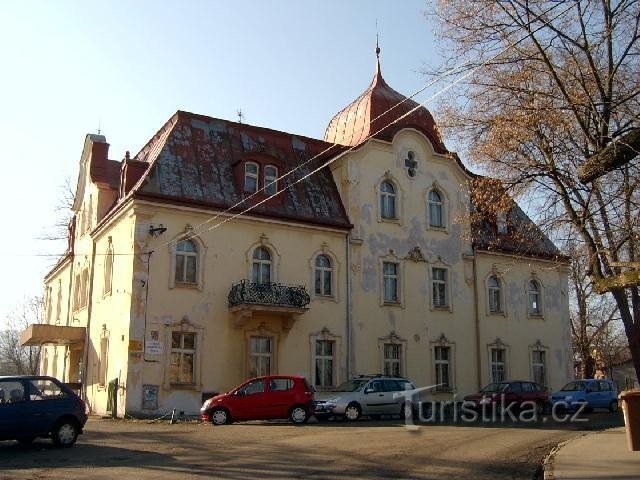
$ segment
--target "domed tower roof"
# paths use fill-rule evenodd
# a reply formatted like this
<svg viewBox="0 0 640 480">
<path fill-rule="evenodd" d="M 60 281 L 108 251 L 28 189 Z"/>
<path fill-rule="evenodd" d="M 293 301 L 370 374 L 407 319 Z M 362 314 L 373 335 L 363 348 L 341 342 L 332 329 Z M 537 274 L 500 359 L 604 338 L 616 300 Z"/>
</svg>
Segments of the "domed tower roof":
<svg viewBox="0 0 640 480">
<path fill-rule="evenodd" d="M 344 145 L 353 146 L 361 144 L 371 135 L 375 138 L 391 141 L 396 132 L 404 128 L 414 128 L 426 135 L 432 144 L 436 152 L 443 154 L 448 152 L 441 138 L 434 120 L 430 112 L 424 107 L 391 88 L 382 77 L 379 58 L 376 62 L 376 70 L 371 84 L 361 95 L 332 118 L 326 130 L 324 137 L 325 141 Z M 394 124 L 390 125 L 394 120 L 403 117 Z M 379 47 L 375 52 L 379 54 Z"/>
</svg>

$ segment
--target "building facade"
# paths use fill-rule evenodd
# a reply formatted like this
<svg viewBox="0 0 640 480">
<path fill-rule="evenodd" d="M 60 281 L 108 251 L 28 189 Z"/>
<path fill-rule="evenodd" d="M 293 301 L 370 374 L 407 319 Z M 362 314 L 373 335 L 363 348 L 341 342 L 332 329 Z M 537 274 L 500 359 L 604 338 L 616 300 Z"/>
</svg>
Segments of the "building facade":
<svg viewBox="0 0 640 480">
<path fill-rule="evenodd" d="M 392 89 L 383 79 L 378 63 L 371 86 L 330 121 L 323 141 L 178 110 L 135 157 L 109 161 L 107 140 L 101 135 L 87 135 L 81 160 L 68 252 L 45 278 L 46 324 L 32 326 L 23 333 L 23 344 L 44 344 L 41 371 L 78 385 L 93 412 L 155 416 L 174 409 L 196 414 L 204 393 L 226 391 L 246 378 L 267 373 L 304 374 L 317 389 L 328 389 L 357 374 L 377 372 L 408 376 L 418 385 L 437 385 L 434 395 L 440 400 L 460 398 L 492 380 L 530 379 L 556 389 L 570 377 L 572 357 L 569 328 L 566 260 L 515 203 L 493 213 L 475 201 L 482 178 L 468 171 L 456 155 L 446 150 L 430 112 Z"/>
</svg>

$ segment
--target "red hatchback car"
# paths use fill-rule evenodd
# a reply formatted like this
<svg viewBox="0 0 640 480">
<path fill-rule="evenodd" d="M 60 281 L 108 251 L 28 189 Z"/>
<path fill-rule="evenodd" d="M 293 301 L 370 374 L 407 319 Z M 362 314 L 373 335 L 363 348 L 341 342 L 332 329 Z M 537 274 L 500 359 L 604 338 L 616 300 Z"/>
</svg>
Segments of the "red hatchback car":
<svg viewBox="0 0 640 480">
<path fill-rule="evenodd" d="M 481 408 L 485 405 L 497 404 L 506 406 L 515 403 L 514 408 L 520 408 L 524 402 L 531 402 L 535 403 L 537 414 L 542 414 L 546 411 L 549 401 L 549 392 L 543 387 L 536 383 L 528 381 L 506 381 L 492 383 L 481 389 L 479 393 L 474 394 L 464 397 L 465 401 L 473 403 L 476 408 Z"/>
<path fill-rule="evenodd" d="M 298 424 L 305 423 L 314 412 L 314 397 L 313 389 L 302 376 L 265 376 L 251 379 L 243 383 L 226 393 L 217 395 L 206 400 L 202 406 L 200 412 L 202 420 L 218 425 L 226 424 L 239 420 L 272 419 L 288 418 L 293 422 Z"/>
</svg>

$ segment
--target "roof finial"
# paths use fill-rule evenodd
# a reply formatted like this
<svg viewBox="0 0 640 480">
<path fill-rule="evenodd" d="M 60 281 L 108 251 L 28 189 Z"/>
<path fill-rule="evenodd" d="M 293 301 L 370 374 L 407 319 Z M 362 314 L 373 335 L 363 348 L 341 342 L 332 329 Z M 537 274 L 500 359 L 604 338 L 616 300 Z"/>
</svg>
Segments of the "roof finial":
<svg viewBox="0 0 640 480">
<path fill-rule="evenodd" d="M 376 51 L 376 56 L 379 60 L 379 55 L 381 50 L 379 47 L 379 43 L 378 26 L 378 22 L 376 18 L 376 46 L 375 53 Z"/>
</svg>

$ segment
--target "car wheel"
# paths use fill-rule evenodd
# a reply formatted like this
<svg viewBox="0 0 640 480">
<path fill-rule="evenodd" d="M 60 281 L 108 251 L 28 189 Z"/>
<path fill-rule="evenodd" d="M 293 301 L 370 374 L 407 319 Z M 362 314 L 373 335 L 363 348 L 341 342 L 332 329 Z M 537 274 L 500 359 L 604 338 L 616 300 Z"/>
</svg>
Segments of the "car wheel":
<svg viewBox="0 0 640 480">
<path fill-rule="evenodd" d="M 303 406 L 297 405 L 291 409 L 289 417 L 292 422 L 296 424 L 301 424 L 306 423 L 309 418 L 309 414 L 307 409 Z"/>
<path fill-rule="evenodd" d="M 29 445 L 34 441 L 35 437 L 31 436 L 32 437 L 22 437 L 17 439 L 17 442 L 21 445 L 25 445 L 23 446 Z"/>
<path fill-rule="evenodd" d="M 54 444 L 59 447 L 70 447 L 75 444 L 79 431 L 77 424 L 73 421 L 69 420 L 64 420 L 55 427 L 52 432 L 52 439 Z"/>
<path fill-rule="evenodd" d="M 546 410 L 546 404 L 543 402 L 536 402 L 536 412 L 538 415 L 542 415 L 545 414 Z"/>
<path fill-rule="evenodd" d="M 355 421 L 359 419 L 362 413 L 360 405 L 354 402 L 348 405 L 345 410 L 345 418 L 349 421 Z"/>
<path fill-rule="evenodd" d="M 227 410 L 223 408 L 217 408 L 212 411 L 211 416 L 211 422 L 215 425 L 222 425 L 231 423 L 231 419 L 229 414 Z"/>
<path fill-rule="evenodd" d="M 613 413 L 618 411 L 619 407 L 618 401 L 616 400 L 612 400 L 610 403 L 609 407 L 609 411 Z"/>
</svg>

